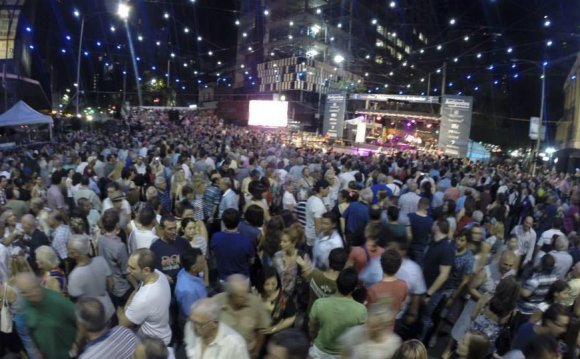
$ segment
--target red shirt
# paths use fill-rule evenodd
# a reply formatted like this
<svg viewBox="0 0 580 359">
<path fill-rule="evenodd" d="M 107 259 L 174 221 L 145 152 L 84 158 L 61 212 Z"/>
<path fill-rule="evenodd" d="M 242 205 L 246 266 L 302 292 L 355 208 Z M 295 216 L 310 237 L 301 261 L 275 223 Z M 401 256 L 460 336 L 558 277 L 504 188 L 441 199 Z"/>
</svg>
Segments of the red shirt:
<svg viewBox="0 0 580 359">
<path fill-rule="evenodd" d="M 348 259 L 348 261 L 352 262 L 354 267 L 357 272 L 361 272 L 363 268 L 364 269 L 368 262 L 367 255 L 362 247 L 356 246 L 351 249 Z M 373 253 L 367 250 L 370 260 L 378 256 L 381 256 L 385 249 L 380 247 Z"/>
<path fill-rule="evenodd" d="M 373 285 L 368 289 L 367 300 L 367 306 L 373 304 L 383 296 L 389 296 L 391 300 L 391 307 L 392 313 L 396 316 L 402 308 L 408 294 L 408 288 L 406 282 L 400 279 L 397 279 L 393 281 L 385 281 L 383 280 Z"/>
</svg>

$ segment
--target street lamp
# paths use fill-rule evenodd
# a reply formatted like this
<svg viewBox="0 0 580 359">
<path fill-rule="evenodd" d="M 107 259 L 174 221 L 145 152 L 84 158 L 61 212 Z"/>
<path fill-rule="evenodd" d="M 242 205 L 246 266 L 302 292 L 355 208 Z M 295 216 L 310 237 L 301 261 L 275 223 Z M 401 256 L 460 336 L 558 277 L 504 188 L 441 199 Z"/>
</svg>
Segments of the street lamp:
<svg viewBox="0 0 580 359">
<path fill-rule="evenodd" d="M 533 154 L 532 171 L 532 176 L 535 176 L 537 167 L 536 162 L 536 157 L 538 156 L 540 145 L 541 139 L 540 141 L 541 132 L 543 121 L 545 105 L 545 96 L 546 74 L 546 70 L 547 62 L 539 62 L 526 59 L 512 59 L 513 62 L 519 62 L 528 63 L 533 65 L 541 69 L 542 73 L 541 80 L 541 95 L 539 121 L 537 137 L 535 146 Z"/>
<path fill-rule="evenodd" d="M 126 21 L 128 19 L 130 12 L 131 9 L 129 5 L 125 3 L 119 3 L 118 6 L 117 10 L 117 14 L 121 19 Z"/>
<path fill-rule="evenodd" d="M 136 83 L 139 105 L 141 107 L 143 106 L 142 93 L 140 85 L 140 82 L 134 48 L 129 26 L 127 21 L 131 10 L 131 8 L 128 4 L 124 2 L 119 2 L 117 10 L 117 15 L 123 20 L 126 31 L 127 36 L 127 40 L 129 45 L 134 73 Z"/>
</svg>

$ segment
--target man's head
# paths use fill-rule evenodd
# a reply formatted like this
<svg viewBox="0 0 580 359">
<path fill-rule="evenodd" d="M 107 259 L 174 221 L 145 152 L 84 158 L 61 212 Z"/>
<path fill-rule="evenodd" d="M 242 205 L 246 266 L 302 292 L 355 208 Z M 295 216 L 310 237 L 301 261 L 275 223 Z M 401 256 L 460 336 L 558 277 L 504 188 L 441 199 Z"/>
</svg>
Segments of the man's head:
<svg viewBox="0 0 580 359">
<path fill-rule="evenodd" d="M 449 231 L 449 222 L 445 219 L 438 219 L 433 225 L 433 232 L 435 235 L 446 236 L 448 235 Z"/>
<path fill-rule="evenodd" d="M 336 281 L 338 291 L 341 295 L 345 296 L 349 296 L 355 290 L 358 283 L 358 275 L 356 271 L 352 268 L 345 268 L 339 275 Z"/>
<path fill-rule="evenodd" d="M 93 297 L 80 297 L 75 306 L 75 312 L 77 320 L 77 326 L 85 331 L 89 333 L 97 333 L 101 332 L 107 328 L 108 321 L 106 318 L 104 306 L 99 300 Z"/>
<path fill-rule="evenodd" d="M 530 216 L 526 217 L 523 223 L 523 227 L 524 231 L 528 231 L 533 228 L 532 227 L 534 222 L 533 217 Z"/>
<path fill-rule="evenodd" d="M 219 325 L 220 305 L 210 298 L 205 298 L 195 302 L 191 307 L 189 319 L 195 333 L 195 334 L 203 339 L 211 339 L 217 330 Z"/>
<path fill-rule="evenodd" d="M 543 273 L 550 274 L 552 273 L 555 266 L 555 258 L 550 254 L 545 254 L 541 259 L 541 270 Z"/>
<path fill-rule="evenodd" d="M 232 187 L 232 182 L 230 178 L 228 177 L 224 177 L 219 180 L 218 186 L 223 193 Z"/>
<path fill-rule="evenodd" d="M 156 214 L 154 208 L 148 205 L 144 205 L 139 212 L 138 219 L 141 225 L 148 227 L 153 226 L 156 218 Z"/>
<path fill-rule="evenodd" d="M 426 211 L 429 209 L 430 203 L 429 199 L 425 197 L 421 197 L 418 203 L 418 209 L 422 211 Z"/>
<path fill-rule="evenodd" d="M 19 290 L 23 298 L 32 304 L 35 305 L 39 304 L 43 298 L 43 294 L 41 286 L 38 278 L 32 273 L 28 272 L 24 273 L 20 273 L 16 274 L 15 278 L 15 282 L 16 286 Z"/>
<path fill-rule="evenodd" d="M 330 235 L 336 228 L 338 223 L 338 219 L 336 215 L 331 212 L 327 212 L 322 215 L 321 222 L 321 232 L 326 235 Z"/>
<path fill-rule="evenodd" d="M 502 254 L 498 263 L 499 270 L 502 275 L 504 275 L 508 272 L 514 268 L 517 259 L 514 253 L 511 251 L 506 250 Z"/>
<path fill-rule="evenodd" d="M 80 258 L 88 256 L 90 252 L 90 243 L 88 237 L 76 235 L 73 235 L 68 241 L 67 245 L 68 253 L 68 257 L 72 259 L 77 260 Z"/>
<path fill-rule="evenodd" d="M 222 213 L 222 221 L 226 229 L 230 230 L 234 230 L 238 227 L 240 219 L 240 215 L 238 211 L 236 209 L 228 208 Z"/>
<path fill-rule="evenodd" d="M 263 226 L 264 222 L 264 209 L 261 207 L 257 205 L 251 205 L 244 211 L 244 216 L 247 222 L 251 225 L 258 228 Z"/>
<path fill-rule="evenodd" d="M 190 248 L 181 254 L 181 262 L 184 268 L 189 272 L 195 275 L 196 274 L 204 271 L 205 267 L 205 259 L 200 249 L 196 248 Z"/>
<path fill-rule="evenodd" d="M 335 248 L 331 250 L 328 257 L 329 269 L 339 272 L 343 270 L 345 266 L 348 259 L 348 252 L 344 248 L 340 247 L 341 248 Z"/>
<path fill-rule="evenodd" d="M 400 253 L 396 249 L 392 248 L 387 248 L 381 256 L 381 266 L 383 270 L 384 274 L 391 276 L 395 275 L 399 269 L 402 263 L 402 258 Z"/>
<path fill-rule="evenodd" d="M 60 211 L 54 211 L 49 214 L 48 221 L 47 221 L 50 227 L 54 229 L 61 225 L 64 221 L 64 217 Z"/>
<path fill-rule="evenodd" d="M 309 345 L 309 341 L 303 332 L 297 329 L 292 328 L 286 329 L 272 336 L 267 346 L 267 352 L 266 359 L 303 359 L 308 357 Z"/>
<path fill-rule="evenodd" d="M 127 267 L 129 274 L 138 281 L 142 281 L 154 272 L 155 268 L 155 258 L 154 254 L 150 249 L 146 248 L 137 249 L 129 258 Z"/>
<path fill-rule="evenodd" d="M 320 179 L 314 184 L 313 188 L 313 192 L 320 196 L 321 197 L 325 197 L 328 195 L 330 187 L 329 188 L 330 185 L 328 181 L 324 179 Z"/>
<path fill-rule="evenodd" d="M 558 341 L 554 338 L 550 336 L 546 335 L 541 335 L 534 339 L 529 341 L 523 351 L 523 354 L 526 359 L 561 359 L 560 348 Z"/>
<path fill-rule="evenodd" d="M 173 216 L 169 215 L 167 216 L 163 216 L 161 219 L 161 227 L 163 231 L 163 239 L 167 242 L 173 242 L 175 239 L 177 235 L 177 222 L 176 220 Z"/>
<path fill-rule="evenodd" d="M 554 242 L 554 248 L 556 251 L 563 252 L 567 252 L 569 247 L 569 242 L 568 238 L 564 235 L 559 235 L 561 236 L 557 236 Z"/>
<path fill-rule="evenodd" d="M 167 185 L 166 181 L 163 177 L 159 176 L 155 179 L 154 183 L 155 187 L 160 191 L 163 192 L 167 189 Z"/>
<path fill-rule="evenodd" d="M 92 207 L 91 204 L 90 200 L 84 197 L 78 199 L 77 204 L 81 214 L 85 215 L 83 216 L 88 216 Z"/>
<path fill-rule="evenodd" d="M 30 214 L 25 214 L 21 219 L 21 223 L 23 232 L 27 234 L 32 234 L 37 227 L 37 222 L 34 216 Z"/>
<path fill-rule="evenodd" d="M 553 304 L 542 314 L 542 326 L 547 330 L 547 334 L 555 338 L 557 338 L 563 334 L 567 331 L 570 320 L 570 314 L 568 310 L 564 305 L 558 304 Z"/>
<path fill-rule="evenodd" d="M 133 359 L 167 359 L 169 354 L 166 346 L 162 340 L 158 338 L 150 337 L 143 337 L 140 341 L 135 350 L 134 354 Z"/>
<path fill-rule="evenodd" d="M 119 221 L 119 215 L 117 210 L 113 208 L 111 208 L 106 210 L 100 218 L 104 231 L 110 233 L 115 231 L 118 229 Z"/>
<path fill-rule="evenodd" d="M 243 307 L 247 304 L 249 295 L 250 287 L 249 279 L 243 275 L 237 274 L 228 276 L 226 284 L 226 290 L 228 294 L 228 300 L 230 305 L 235 309 L 239 309 Z"/>
</svg>

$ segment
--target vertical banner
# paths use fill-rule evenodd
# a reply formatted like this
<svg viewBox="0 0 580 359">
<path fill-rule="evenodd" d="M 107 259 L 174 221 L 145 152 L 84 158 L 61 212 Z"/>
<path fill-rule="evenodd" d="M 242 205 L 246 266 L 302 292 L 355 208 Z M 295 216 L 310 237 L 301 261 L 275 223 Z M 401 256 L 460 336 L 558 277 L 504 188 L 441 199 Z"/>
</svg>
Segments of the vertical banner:
<svg viewBox="0 0 580 359">
<path fill-rule="evenodd" d="M 544 125 L 542 123 L 541 128 L 540 128 L 540 121 L 539 117 L 530 117 L 529 136 L 529 138 L 533 140 L 537 140 L 538 138 L 538 129 L 539 127 L 540 129 L 540 140 L 543 141 L 545 140 L 545 135 L 546 129 Z"/>
<path fill-rule="evenodd" d="M 441 119 L 439 133 L 439 146 L 445 154 L 454 156 L 465 157 L 467 156 L 471 125 L 473 105 L 473 98 L 468 96 L 447 96 L 442 96 L 441 103 Z"/>
<path fill-rule="evenodd" d="M 323 124 L 323 130 L 322 134 L 326 135 L 330 138 L 336 138 L 341 139 L 343 136 L 343 131 L 346 106 L 346 93 L 328 93 L 326 100 Z"/>
</svg>

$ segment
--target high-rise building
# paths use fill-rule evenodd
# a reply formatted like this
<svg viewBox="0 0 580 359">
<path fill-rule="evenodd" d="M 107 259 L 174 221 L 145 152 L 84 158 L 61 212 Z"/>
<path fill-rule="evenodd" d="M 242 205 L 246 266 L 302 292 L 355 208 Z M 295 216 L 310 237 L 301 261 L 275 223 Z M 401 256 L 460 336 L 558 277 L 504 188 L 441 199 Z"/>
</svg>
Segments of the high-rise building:
<svg viewBox="0 0 580 359">
<path fill-rule="evenodd" d="M 290 103 L 290 118 L 317 129 L 321 126 L 319 118 L 325 95 L 332 90 L 355 92 L 373 88 L 382 90 L 395 87 L 413 78 L 415 72 L 414 65 L 405 66 L 410 56 L 421 48 L 429 45 L 430 23 L 428 0 L 406 1 L 404 7 L 397 1 L 355 0 L 263 0 L 258 2 L 241 2 L 234 83 L 234 88 L 245 89 L 246 93 L 257 93 L 284 96 Z M 393 73 L 394 68 L 398 69 L 397 74 Z"/>
</svg>

